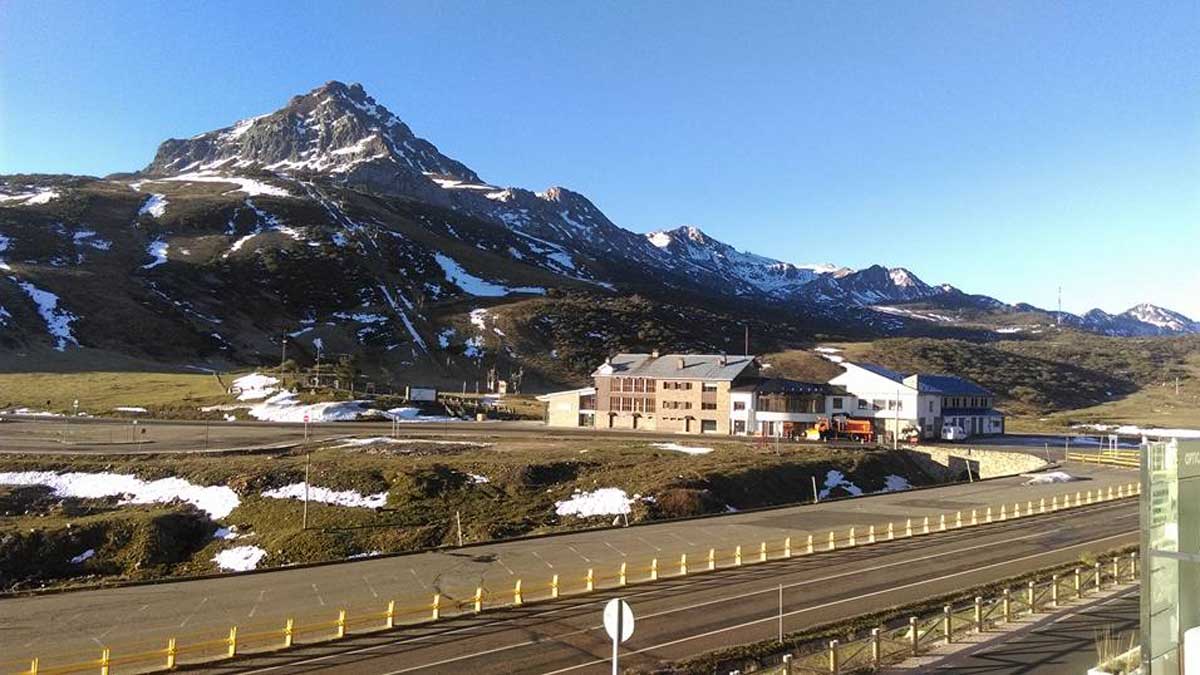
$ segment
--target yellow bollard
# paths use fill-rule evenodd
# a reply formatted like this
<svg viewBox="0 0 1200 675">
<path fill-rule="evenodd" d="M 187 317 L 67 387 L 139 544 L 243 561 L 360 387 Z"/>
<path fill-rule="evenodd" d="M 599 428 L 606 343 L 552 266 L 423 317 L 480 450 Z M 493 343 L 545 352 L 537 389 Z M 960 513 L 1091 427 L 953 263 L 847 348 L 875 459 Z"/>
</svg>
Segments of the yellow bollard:
<svg viewBox="0 0 1200 675">
<path fill-rule="evenodd" d="M 1046 500 L 1043 498 L 1040 499 L 1040 504 L 1039 511 L 1042 515 L 1046 513 Z"/>
<path fill-rule="evenodd" d="M 735 547 L 734 558 L 734 566 L 742 566 L 742 549 L 740 544 Z"/>
<path fill-rule="evenodd" d="M 889 541 L 894 540 L 894 530 L 893 523 L 889 521 L 887 528 L 887 538 Z"/>
<path fill-rule="evenodd" d="M 1033 509 L 1032 502 L 1031 500 L 1027 500 L 1026 509 L 1026 516 L 1028 516 L 1033 514 Z"/>
<path fill-rule="evenodd" d="M 171 637 L 168 641 L 166 652 L 166 669 L 174 669 L 176 665 L 177 649 L 176 637 Z M 35 658 L 31 671 L 32 674 L 36 675 L 37 671 L 37 662 Z"/>
<path fill-rule="evenodd" d="M 963 524 L 962 519 L 962 515 L 961 511 L 957 511 L 955 517 L 955 528 L 957 529 L 962 528 Z"/>
<path fill-rule="evenodd" d="M 1002 504 L 1000 507 L 999 516 L 999 521 L 1004 521 L 1007 519 L 1006 512 L 1006 506 Z"/>
<path fill-rule="evenodd" d="M 765 541 L 760 543 L 760 552 L 759 561 L 764 563 L 767 559 L 767 546 Z"/>
<path fill-rule="evenodd" d="M 923 527 L 922 534 L 929 534 L 930 532 L 929 519 L 928 515 L 923 518 Z"/>
<path fill-rule="evenodd" d="M 481 612 L 483 600 L 483 591 L 482 587 L 477 587 L 474 597 L 473 606 L 473 611 L 477 613 Z M 590 584 L 588 590 L 591 590 Z M 589 571 L 589 577 L 590 575 L 590 569 Z"/>
<path fill-rule="evenodd" d="M 585 585 L 586 591 L 594 591 L 594 572 L 593 568 L 588 568 L 585 580 Z"/>
<path fill-rule="evenodd" d="M 389 601 L 386 612 L 385 618 L 386 628 L 394 628 L 395 620 L 395 600 Z"/>
<path fill-rule="evenodd" d="M 440 593 L 434 594 L 431 606 L 431 620 L 436 621 L 440 619 Z"/>
<path fill-rule="evenodd" d="M 230 659 L 236 656 L 237 648 L 237 626 L 231 626 L 227 640 L 227 654 Z"/>
<path fill-rule="evenodd" d="M 848 547 L 853 547 L 856 545 L 855 528 L 851 527 L 849 530 L 848 539 Z"/>
<path fill-rule="evenodd" d="M 807 541 L 806 554 L 814 554 L 814 536 L 810 533 L 807 537 Z"/>
<path fill-rule="evenodd" d="M 974 526 L 978 525 L 977 510 L 972 508 L 971 515 L 970 526 Z"/>
<path fill-rule="evenodd" d="M 517 579 L 514 586 L 513 595 L 513 606 L 520 606 L 522 603 L 522 583 L 521 579 Z"/>
<path fill-rule="evenodd" d="M 943 514 L 940 514 L 939 521 L 939 531 L 946 532 L 946 520 L 944 512 Z"/>
<path fill-rule="evenodd" d="M 1051 507 L 1051 511 L 1054 512 L 1058 510 L 1058 499 L 1057 495 L 1052 497 Z"/>
<path fill-rule="evenodd" d="M 906 519 L 905 532 L 905 537 L 913 537 L 912 522 L 911 518 Z"/>
<path fill-rule="evenodd" d="M 346 628 L 346 610 L 341 608 L 337 621 L 337 625 L 336 638 L 342 638 L 345 636 Z"/>
<path fill-rule="evenodd" d="M 1117 497 L 1120 498 L 1124 498 L 1125 494 L 1124 493 L 1124 485 L 1119 485 L 1117 489 Z"/>
<path fill-rule="evenodd" d="M 681 555 L 679 566 L 679 571 L 680 575 L 686 576 L 688 573 L 687 557 L 686 553 Z"/>
<path fill-rule="evenodd" d="M 992 523 L 992 510 L 990 506 L 986 508 L 985 517 L 984 523 Z"/>
<path fill-rule="evenodd" d="M 1019 502 L 1014 503 L 1013 518 L 1020 518 L 1021 516 L 1020 506 Z"/>
<path fill-rule="evenodd" d="M 715 570 L 715 549 L 710 548 L 708 554 L 708 568 L 710 571 Z"/>
<path fill-rule="evenodd" d="M 106 647 L 102 649 L 100 661 L 100 669 L 101 675 L 110 675 L 110 648 Z"/>
<path fill-rule="evenodd" d="M 1114 493 L 1113 488 L 1112 486 L 1108 486 L 1107 496 L 1107 500 L 1111 500 L 1110 501 L 1114 499 Z"/>
<path fill-rule="evenodd" d="M 294 633 L 294 619 L 288 618 L 285 624 L 284 631 L 284 642 L 283 647 L 288 648 L 293 645 Z"/>
<path fill-rule="evenodd" d="M 560 593 L 559 586 L 559 575 L 555 573 L 552 577 L 551 586 L 551 597 L 555 599 L 559 597 Z"/>
<path fill-rule="evenodd" d="M 1093 494 L 1092 490 L 1088 490 L 1086 494 L 1086 504 L 1091 505 L 1093 502 Z"/>
<path fill-rule="evenodd" d="M 1079 491 L 1077 491 L 1075 501 L 1075 506 L 1078 507 L 1081 505 L 1082 501 L 1082 493 Z"/>
<path fill-rule="evenodd" d="M 31 659 L 30 666 L 29 675 L 38 675 L 39 667 L 39 657 L 35 657 Z"/>
<path fill-rule="evenodd" d="M 792 555 L 791 546 L 791 537 L 786 537 L 784 543 L 784 557 L 789 559 Z"/>
<path fill-rule="evenodd" d="M 867 543 L 872 544 L 876 543 L 875 529 L 874 525 L 870 525 L 868 529 L 868 536 Z"/>
<path fill-rule="evenodd" d="M 650 580 L 653 581 L 658 579 L 658 561 L 655 557 L 652 561 L 650 569 Z"/>
<path fill-rule="evenodd" d="M 622 562 L 619 569 L 618 580 L 618 586 L 625 586 L 627 583 L 627 563 Z"/>
<path fill-rule="evenodd" d="M 832 551 L 836 549 L 835 535 L 833 531 L 828 532 L 828 550 Z"/>
</svg>

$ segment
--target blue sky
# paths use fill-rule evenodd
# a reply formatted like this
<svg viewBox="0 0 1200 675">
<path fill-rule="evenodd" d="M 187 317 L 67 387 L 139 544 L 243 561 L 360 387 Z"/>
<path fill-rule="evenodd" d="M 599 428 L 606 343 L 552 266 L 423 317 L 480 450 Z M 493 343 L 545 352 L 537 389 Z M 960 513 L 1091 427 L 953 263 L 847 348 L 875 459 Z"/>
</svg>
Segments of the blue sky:
<svg viewBox="0 0 1200 675">
<path fill-rule="evenodd" d="M 737 247 L 792 261 L 907 266 L 927 281 L 1051 307 L 1061 283 L 1065 309 L 1118 311 L 1145 299 L 1200 318 L 1200 85 L 1200 3 L 1002 2 L 770 2 L 204 3 L 11 1 L 0 3 L 0 172 L 106 173 L 143 167 L 165 137 L 185 137 L 278 108 L 291 96 L 330 80 L 357 81 L 423 136 L 491 182 L 538 189 L 558 183 L 587 194 L 618 224 L 638 232 L 692 223 Z"/>
</svg>

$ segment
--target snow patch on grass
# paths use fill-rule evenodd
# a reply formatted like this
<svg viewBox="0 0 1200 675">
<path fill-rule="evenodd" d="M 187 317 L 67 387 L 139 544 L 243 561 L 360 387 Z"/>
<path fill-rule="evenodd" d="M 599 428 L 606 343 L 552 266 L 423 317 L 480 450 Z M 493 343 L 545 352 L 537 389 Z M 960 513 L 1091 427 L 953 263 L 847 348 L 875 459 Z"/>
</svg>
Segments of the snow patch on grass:
<svg viewBox="0 0 1200 675">
<path fill-rule="evenodd" d="M 829 470 L 826 475 L 823 489 L 819 491 L 819 498 L 824 499 L 828 497 L 834 490 L 839 489 L 844 491 L 851 496 L 862 496 L 863 490 L 847 479 L 843 473 L 837 470 Z"/>
<path fill-rule="evenodd" d="M 1075 481 L 1075 477 L 1065 472 L 1059 471 L 1052 471 L 1038 474 L 1023 474 L 1023 476 L 1028 478 L 1024 485 L 1037 485 L 1063 483 Z"/>
<path fill-rule="evenodd" d="M 80 554 L 71 558 L 70 561 L 71 564 L 80 564 L 89 559 L 95 556 L 95 549 L 88 549 Z"/>
<path fill-rule="evenodd" d="M 68 472 L 58 473 L 47 471 L 26 471 L 22 472 L 0 472 L 0 485 L 43 485 L 51 488 L 57 497 L 88 498 L 121 497 L 121 504 L 169 503 L 177 500 L 188 503 L 207 513 L 214 520 L 225 518 L 239 505 L 240 499 L 232 489 L 224 486 L 200 486 L 180 478 L 172 477 L 149 481 L 145 481 L 129 474 Z"/>
<path fill-rule="evenodd" d="M 160 238 L 153 241 L 147 246 L 147 254 L 155 259 L 148 263 L 141 266 L 144 269 L 151 269 L 166 263 L 168 260 L 168 255 L 169 243 Z"/>
<path fill-rule="evenodd" d="M 165 209 L 168 203 L 165 195 L 156 193 L 150 195 L 140 208 L 137 215 L 149 215 L 155 218 L 159 218 L 165 214 Z"/>
<path fill-rule="evenodd" d="M 280 379 L 255 372 L 238 378 L 233 381 L 233 388 L 239 392 L 237 398 L 242 401 L 263 399 L 277 392 Z"/>
<path fill-rule="evenodd" d="M 1183 428 L 1157 428 L 1153 427 L 1145 428 L 1133 425 L 1085 424 L 1073 427 L 1093 430 L 1116 434 L 1131 435 L 1140 435 L 1152 438 L 1184 438 L 1191 439 L 1200 438 L 1200 430 Z"/>
<path fill-rule="evenodd" d="M 905 477 L 893 474 L 890 474 L 885 477 L 885 484 L 883 488 L 880 492 L 892 492 L 903 491 L 912 489 L 912 486 Z"/>
<path fill-rule="evenodd" d="M 59 307 L 60 298 L 56 294 L 37 287 L 30 282 L 18 280 L 14 277 L 10 277 L 34 302 L 40 315 L 45 323 L 48 331 L 55 339 L 55 350 L 64 352 L 67 345 L 79 345 L 72 332 L 71 325 L 78 317 L 72 313 Z"/>
<path fill-rule="evenodd" d="M 230 571 L 247 571 L 256 569 L 261 560 L 267 555 L 267 551 L 256 546 L 238 546 L 220 552 L 212 559 L 220 569 Z"/>
<path fill-rule="evenodd" d="M 631 512 L 631 505 L 642 497 L 636 494 L 630 498 L 624 490 L 617 488 L 601 488 L 590 492 L 584 492 L 577 490 L 569 499 L 555 502 L 555 511 L 557 515 L 562 516 L 572 515 L 582 517 L 617 515 L 627 514 Z"/>
<path fill-rule="evenodd" d="M 675 451 L 685 453 L 691 455 L 699 455 L 711 453 L 714 448 L 703 447 L 686 446 L 671 442 L 664 442 L 662 443 L 653 443 L 652 446 L 659 449 Z"/>
<path fill-rule="evenodd" d="M 353 490 L 339 491 L 317 486 L 309 485 L 307 489 L 308 497 L 310 501 L 349 507 L 377 509 L 386 505 L 387 499 L 387 492 L 365 495 Z M 305 483 L 301 482 L 262 492 L 261 496 L 269 498 L 303 500 L 305 496 Z"/>
</svg>

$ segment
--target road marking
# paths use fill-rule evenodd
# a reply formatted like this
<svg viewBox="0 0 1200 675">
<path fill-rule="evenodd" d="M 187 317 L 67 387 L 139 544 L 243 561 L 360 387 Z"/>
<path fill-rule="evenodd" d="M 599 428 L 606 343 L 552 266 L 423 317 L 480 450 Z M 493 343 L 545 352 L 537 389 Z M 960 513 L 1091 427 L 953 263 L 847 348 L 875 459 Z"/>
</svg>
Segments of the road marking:
<svg viewBox="0 0 1200 675">
<path fill-rule="evenodd" d="M 500 556 L 497 556 L 495 560 L 499 565 L 505 569 L 510 576 L 516 576 L 512 569 L 508 567 Z"/>
<path fill-rule="evenodd" d="M 259 605 L 262 601 L 266 591 L 265 589 L 260 590 L 258 597 L 253 606 L 249 612 L 246 618 L 252 618 L 255 614 Z"/>
<path fill-rule="evenodd" d="M 184 628 L 191 619 L 208 601 L 208 597 L 206 595 L 200 602 L 192 612 L 187 615 L 179 625 L 180 628 Z"/>
<path fill-rule="evenodd" d="M 362 580 L 373 597 L 377 599 L 379 597 L 377 593 L 368 580 L 364 575 Z"/>
<path fill-rule="evenodd" d="M 429 589 L 429 587 L 412 568 L 409 568 L 409 571 L 413 577 L 421 586 L 427 590 Z"/>
<path fill-rule="evenodd" d="M 652 543 L 640 536 L 635 537 L 643 543 L 652 548 L 657 552 L 661 552 L 663 549 Z"/>
<path fill-rule="evenodd" d="M 855 597 L 836 600 L 805 608 L 725 627 L 635 650 L 626 651 L 626 654 L 638 654 L 690 641 L 760 624 L 778 621 L 781 617 L 789 617 L 901 590 L 978 572 L 984 570 L 1020 562 L 1053 553 L 1089 545 L 1111 539 L 1125 537 L 1138 531 L 1134 530 L 1101 539 L 1074 545 L 1055 551 L 1031 554 L 1026 556 L 929 579 L 910 583 L 864 594 Z M 612 661 L 609 659 L 598 659 L 586 663 L 543 673 L 543 675 L 553 675 Z M 642 621 L 655 615 L 651 614 L 643 617 Z"/>
<path fill-rule="evenodd" d="M 590 563 L 591 561 L 590 559 L 582 554 L 576 549 L 571 545 L 565 546 L 577 555 L 586 563 Z"/>
<path fill-rule="evenodd" d="M 316 584 L 312 582 L 311 586 L 314 593 L 318 601 L 321 606 L 325 606 L 326 604 L 321 595 Z"/>
<path fill-rule="evenodd" d="M 625 553 L 618 549 L 609 542 L 605 541 L 604 544 L 609 548 L 617 553 L 622 557 L 627 557 Z"/>
<path fill-rule="evenodd" d="M 532 556 L 536 557 L 542 562 L 550 569 L 554 569 L 554 566 L 543 558 L 537 551 L 531 551 Z"/>
<path fill-rule="evenodd" d="M 493 624 L 466 626 L 441 632 L 434 636 L 427 635 L 405 638 L 329 655 L 300 660 L 277 666 L 270 666 L 250 671 L 245 671 L 242 675 L 270 672 L 302 665 L 326 661 L 330 659 L 372 652 L 378 649 L 404 644 L 426 641 L 432 637 L 441 637 L 474 631 Z M 397 675 L 457 661 L 491 654 L 549 641 L 545 639 L 538 639 L 509 645 L 471 654 L 462 655 L 441 661 L 390 672 L 384 675 Z M 808 580 L 783 586 L 787 588 L 827 581 L 840 577 L 855 575 L 942 556 L 944 552 L 915 559 L 907 559 L 819 579 Z M 743 599 L 752 595 L 778 592 L 779 584 L 766 589 L 645 615 L 642 620 L 689 610 L 709 605 Z M 1014 541 L 1052 534 L 1061 531 L 1061 527 L 1042 533 L 1037 533 L 970 547 L 955 549 L 958 553 L 1012 543 Z M 1131 531 L 1032 555 L 1026 558 L 1047 555 L 1128 535 Z M 599 599 L 592 602 L 553 609 L 541 613 L 545 616 L 571 610 L 577 610 L 588 605 L 602 605 L 607 600 Z M 603 626 L 598 625 L 559 634 L 548 639 L 558 641 L 571 636 L 598 630 Z M 632 597 L 657 594 L 669 589 L 660 586 L 636 590 L 625 597 Z M 1023 559 L 1018 559 L 995 564 L 1000 565 L 1018 562 Z M 975 568 L 959 574 L 966 574 L 987 568 Z M 766 620 L 778 620 L 777 614 Z M 608 660 L 601 660 L 594 663 L 603 663 Z"/>
</svg>

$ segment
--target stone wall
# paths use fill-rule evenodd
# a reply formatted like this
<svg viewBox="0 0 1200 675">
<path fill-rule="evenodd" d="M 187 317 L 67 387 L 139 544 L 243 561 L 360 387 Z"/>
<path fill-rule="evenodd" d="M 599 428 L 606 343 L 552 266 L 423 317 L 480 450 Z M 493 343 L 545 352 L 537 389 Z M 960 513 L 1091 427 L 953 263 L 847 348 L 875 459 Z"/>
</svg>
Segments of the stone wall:
<svg viewBox="0 0 1200 675">
<path fill-rule="evenodd" d="M 926 446 L 918 446 L 907 450 L 910 457 L 925 470 L 935 476 L 940 476 L 945 480 L 966 480 L 968 471 L 976 479 L 985 479 L 1020 474 L 1040 470 L 1047 466 L 1047 461 L 1031 453 L 965 447 L 953 448 Z"/>
</svg>

